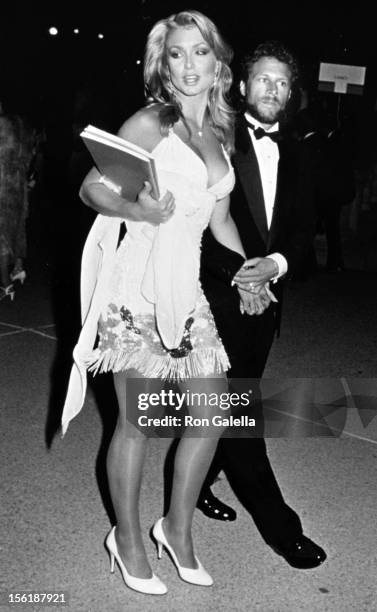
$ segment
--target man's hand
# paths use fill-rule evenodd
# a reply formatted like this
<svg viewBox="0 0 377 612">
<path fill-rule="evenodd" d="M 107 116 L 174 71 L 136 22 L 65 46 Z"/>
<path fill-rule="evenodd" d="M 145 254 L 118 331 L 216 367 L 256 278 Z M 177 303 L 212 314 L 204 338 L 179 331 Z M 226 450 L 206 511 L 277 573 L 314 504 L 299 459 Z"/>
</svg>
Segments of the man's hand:
<svg viewBox="0 0 377 612">
<path fill-rule="evenodd" d="M 153 225 L 158 225 L 167 222 L 173 214 L 175 209 L 175 203 L 174 196 L 168 190 L 161 200 L 155 200 L 151 195 L 152 186 L 146 181 L 144 188 L 138 194 L 134 220 L 147 222 Z"/>
<path fill-rule="evenodd" d="M 265 257 L 265 258 L 256 257 L 245 261 L 243 265 L 233 278 L 233 282 L 242 290 L 251 292 L 255 294 L 259 294 L 265 284 L 277 275 L 279 271 L 277 263 L 273 259 Z"/>
</svg>

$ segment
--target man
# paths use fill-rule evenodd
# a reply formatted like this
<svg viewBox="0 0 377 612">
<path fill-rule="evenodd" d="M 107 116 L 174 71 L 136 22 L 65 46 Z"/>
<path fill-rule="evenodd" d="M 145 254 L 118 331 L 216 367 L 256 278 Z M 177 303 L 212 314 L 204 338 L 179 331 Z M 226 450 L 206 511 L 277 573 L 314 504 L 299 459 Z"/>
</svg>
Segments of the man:
<svg viewBox="0 0 377 612">
<path fill-rule="evenodd" d="M 282 282 L 280 278 L 293 271 L 310 242 L 314 229 L 314 214 L 308 178 L 302 168 L 299 173 L 293 143 L 280 140 L 279 123 L 284 120 L 293 85 L 298 75 L 296 60 L 282 44 L 272 41 L 259 46 L 253 54 L 246 58 L 240 88 L 245 104 L 245 113 L 239 116 L 236 126 L 235 152 L 233 162 L 236 173 L 236 185 L 231 197 L 231 213 L 240 233 L 247 259 L 245 264 L 240 256 L 219 244 L 208 231 L 203 239 L 202 262 L 202 283 L 231 363 L 230 378 L 258 378 L 262 375 L 279 321 L 282 293 Z M 264 438 L 221 438 L 214 461 L 198 502 L 198 507 L 208 516 L 221 520 L 235 520 L 235 512 L 215 497 L 209 487 L 220 470 L 224 469 L 235 492 L 253 518 L 265 541 L 293 567 L 304 569 L 318 566 L 326 557 L 325 551 L 303 535 L 300 518 L 284 501 L 267 456 Z M 238 288 L 254 292 L 254 316 L 240 313 Z M 269 304 L 272 290 L 278 301 Z"/>
</svg>

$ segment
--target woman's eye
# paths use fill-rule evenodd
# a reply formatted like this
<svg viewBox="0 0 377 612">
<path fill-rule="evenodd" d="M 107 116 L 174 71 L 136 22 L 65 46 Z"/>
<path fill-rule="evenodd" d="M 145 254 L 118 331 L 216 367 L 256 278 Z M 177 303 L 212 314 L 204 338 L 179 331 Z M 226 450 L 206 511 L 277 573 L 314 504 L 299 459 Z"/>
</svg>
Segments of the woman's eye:
<svg viewBox="0 0 377 612">
<path fill-rule="evenodd" d="M 180 53 L 180 52 L 175 50 L 171 50 L 170 53 L 170 57 L 175 58 L 179 58 L 181 54 Z"/>
<path fill-rule="evenodd" d="M 208 54 L 209 50 L 205 48 L 200 48 L 202 49 L 198 49 L 197 53 L 200 55 L 204 55 Z"/>
</svg>

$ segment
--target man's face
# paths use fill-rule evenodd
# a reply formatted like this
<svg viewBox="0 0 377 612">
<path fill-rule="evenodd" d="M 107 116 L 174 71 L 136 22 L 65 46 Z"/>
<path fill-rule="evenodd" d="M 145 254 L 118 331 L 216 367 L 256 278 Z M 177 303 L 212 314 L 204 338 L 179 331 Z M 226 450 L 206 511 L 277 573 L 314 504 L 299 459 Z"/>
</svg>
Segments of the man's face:
<svg viewBox="0 0 377 612">
<path fill-rule="evenodd" d="M 285 109 L 291 93 L 291 80 L 292 74 L 289 66 L 273 57 L 262 57 L 252 67 L 247 82 L 240 82 L 240 89 L 241 93 L 246 99 L 247 110 L 259 121 L 267 127 L 272 125 L 279 120 Z"/>
</svg>

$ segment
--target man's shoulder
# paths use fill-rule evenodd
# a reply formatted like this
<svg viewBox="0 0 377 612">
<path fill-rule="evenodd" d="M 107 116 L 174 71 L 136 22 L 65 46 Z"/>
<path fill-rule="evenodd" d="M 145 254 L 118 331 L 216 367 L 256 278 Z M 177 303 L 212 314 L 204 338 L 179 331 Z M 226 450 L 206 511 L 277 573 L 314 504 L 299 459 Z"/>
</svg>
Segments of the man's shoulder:
<svg viewBox="0 0 377 612">
<path fill-rule="evenodd" d="M 295 137 L 293 132 L 289 125 L 288 126 L 282 125 L 279 131 L 281 138 L 280 137 L 279 146 L 280 156 L 284 155 L 288 157 L 293 161 L 296 160 L 298 161 L 300 157 L 300 153 L 302 150 L 298 141 Z"/>
<path fill-rule="evenodd" d="M 246 119 L 243 112 L 237 112 L 235 118 L 235 128 L 236 132 L 239 130 L 247 130 L 247 124 Z"/>
</svg>

